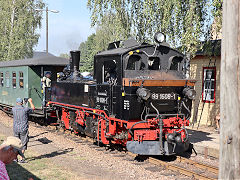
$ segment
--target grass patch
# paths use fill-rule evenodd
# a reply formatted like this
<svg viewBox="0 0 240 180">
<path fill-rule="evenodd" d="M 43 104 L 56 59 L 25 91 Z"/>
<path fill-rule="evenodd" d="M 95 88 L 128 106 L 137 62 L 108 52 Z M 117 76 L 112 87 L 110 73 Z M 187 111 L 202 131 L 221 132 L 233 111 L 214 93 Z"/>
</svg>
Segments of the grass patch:
<svg viewBox="0 0 240 180">
<path fill-rule="evenodd" d="M 35 180 L 40 180 L 38 179 L 45 180 L 68 180 L 77 179 L 77 176 L 66 170 L 57 165 L 53 164 L 50 159 L 42 158 L 40 159 L 31 159 L 29 162 L 27 158 L 28 163 L 18 164 L 20 163 L 15 163 L 15 162 L 9 165 L 7 165 L 7 169 L 9 174 L 10 179 L 19 180 L 27 179 L 31 178 Z M 26 150 L 26 157 L 34 157 L 38 156 L 38 155 L 28 150 L 27 152 Z"/>
<path fill-rule="evenodd" d="M 27 179 L 34 180 L 74 180 L 81 179 L 81 178 L 61 167 L 59 165 L 53 164 L 49 158 L 45 158 L 37 159 L 31 158 L 31 157 L 35 157 L 40 155 L 30 150 L 26 150 L 26 157 L 29 157 L 29 162 L 27 158 L 28 163 L 22 163 L 22 164 L 14 162 L 6 166 L 10 179 L 17 180 L 29 180 Z M 5 135 L 0 134 L 0 144 L 6 139 Z"/>
</svg>

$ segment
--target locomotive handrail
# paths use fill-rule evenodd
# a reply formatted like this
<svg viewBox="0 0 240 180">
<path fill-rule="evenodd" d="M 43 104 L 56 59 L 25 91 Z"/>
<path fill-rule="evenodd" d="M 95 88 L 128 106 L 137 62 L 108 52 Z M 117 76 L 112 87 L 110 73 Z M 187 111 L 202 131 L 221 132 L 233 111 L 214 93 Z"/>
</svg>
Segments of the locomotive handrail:
<svg viewBox="0 0 240 180">
<path fill-rule="evenodd" d="M 109 121 L 109 119 L 105 118 L 104 115 L 103 115 L 96 113 L 95 113 L 91 111 L 86 111 L 85 109 L 84 113 L 85 112 L 99 116 L 100 116 L 106 120 Z M 75 110 L 79 110 L 79 108 L 76 108 L 67 106 L 68 109 Z M 61 107 L 66 108 L 66 106 L 58 104 L 56 104 L 54 103 L 55 106 L 57 106 Z M 107 116 L 106 113 L 105 115 Z M 80 108 L 82 108 L 81 106 Z M 100 111 L 101 111 L 101 110 L 100 109 Z"/>
<path fill-rule="evenodd" d="M 185 116 L 185 115 L 181 113 L 182 114 L 176 114 L 178 113 L 174 114 L 160 114 L 158 115 L 165 116 L 177 116 L 175 115 L 181 116 Z M 157 117 L 157 114 L 149 114 L 149 116 L 153 116 L 156 115 Z M 146 116 L 148 116 L 147 114 Z"/>
<path fill-rule="evenodd" d="M 163 143 L 162 145 L 163 141 L 162 139 L 163 131 L 162 133 L 163 129 L 163 122 L 162 117 L 159 113 L 158 109 L 152 104 L 152 102 L 149 104 L 154 108 L 157 113 L 157 117 L 155 117 L 159 119 L 159 125 L 160 129 L 159 136 L 160 147 L 160 151 L 164 154 Z"/>
<path fill-rule="evenodd" d="M 89 108 L 80 106 L 76 106 L 68 104 L 62 105 L 60 103 L 54 102 L 49 101 L 48 104 L 48 105 L 53 104 L 56 106 L 67 108 L 73 110 L 79 110 L 79 108 L 84 109 L 87 109 L 87 111 L 85 110 L 84 111 L 89 113 L 92 114 L 98 115 L 103 117 L 103 118 L 108 121 L 111 120 L 115 119 L 113 120 L 117 121 L 127 123 L 127 121 L 114 118 L 109 117 L 106 113 L 105 111 L 98 109 L 96 110 L 99 111 L 104 114 L 105 115 L 103 115 L 96 113 L 95 113 L 91 111 L 93 109 Z M 95 108 L 94 111 L 96 111 Z M 106 117 L 108 118 L 105 118 Z"/>
<path fill-rule="evenodd" d="M 39 93 L 41 93 L 37 88 L 33 88 L 36 92 L 39 98 L 42 99 L 42 98 Z"/>
</svg>

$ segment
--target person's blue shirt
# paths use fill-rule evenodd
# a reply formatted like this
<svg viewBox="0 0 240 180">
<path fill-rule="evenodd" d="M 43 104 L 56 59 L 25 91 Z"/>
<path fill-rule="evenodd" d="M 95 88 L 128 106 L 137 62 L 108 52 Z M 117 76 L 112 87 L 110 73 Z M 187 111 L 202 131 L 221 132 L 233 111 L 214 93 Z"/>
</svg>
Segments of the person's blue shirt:
<svg viewBox="0 0 240 180">
<path fill-rule="evenodd" d="M 16 106 L 12 108 L 14 122 L 13 120 L 13 128 L 14 132 L 22 132 L 28 129 L 28 117 L 29 113 L 31 113 L 34 111 L 31 108 L 22 106 L 23 105 L 16 105 Z"/>
</svg>

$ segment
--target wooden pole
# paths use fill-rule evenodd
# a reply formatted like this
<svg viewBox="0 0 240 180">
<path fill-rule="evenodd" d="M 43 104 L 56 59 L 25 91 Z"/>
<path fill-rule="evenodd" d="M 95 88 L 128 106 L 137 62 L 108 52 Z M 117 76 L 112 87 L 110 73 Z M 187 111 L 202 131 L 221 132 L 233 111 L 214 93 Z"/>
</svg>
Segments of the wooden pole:
<svg viewBox="0 0 240 180">
<path fill-rule="evenodd" d="M 223 0 L 223 37 L 222 42 L 221 61 L 221 65 L 220 100 L 221 117 L 220 122 L 220 156 L 219 179 L 240 179 L 240 58 L 240 11 L 240 0 Z"/>
<path fill-rule="evenodd" d="M 48 11 L 49 11 L 47 6 L 46 9 L 46 52 L 48 55 Z"/>
</svg>

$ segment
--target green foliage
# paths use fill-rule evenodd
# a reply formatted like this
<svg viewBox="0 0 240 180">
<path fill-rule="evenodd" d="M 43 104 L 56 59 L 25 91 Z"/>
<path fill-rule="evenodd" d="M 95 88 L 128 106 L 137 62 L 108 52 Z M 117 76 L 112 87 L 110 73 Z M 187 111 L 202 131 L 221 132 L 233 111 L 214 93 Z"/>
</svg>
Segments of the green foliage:
<svg viewBox="0 0 240 180">
<path fill-rule="evenodd" d="M 121 21 L 116 14 L 117 13 L 109 12 L 102 17 L 102 21 L 98 21 L 96 25 L 97 25 L 96 30 L 96 34 L 93 34 L 89 36 L 86 42 L 81 43 L 79 48 L 81 52 L 81 61 L 82 67 L 80 67 L 81 72 L 87 71 L 89 72 L 93 71 L 93 64 L 94 56 L 97 52 L 102 51 L 107 49 L 109 43 L 112 42 L 119 40 L 124 40 L 128 38 L 130 34 L 130 28 L 126 26 L 128 25 L 126 24 L 122 24 Z"/>
<path fill-rule="evenodd" d="M 222 25 L 222 10 L 223 0 L 211 0 L 213 1 L 212 4 L 213 7 L 212 12 L 213 16 L 215 21 L 214 21 L 216 25 L 216 32 L 220 32 Z"/>
<path fill-rule="evenodd" d="M 97 23 L 96 33 L 95 40 L 96 47 L 96 51 L 99 51 L 106 50 L 109 43 L 112 42 L 120 40 L 124 40 L 130 37 L 130 29 L 129 27 L 125 27 L 125 25 L 121 23 L 121 21 L 115 13 L 109 12 L 103 16 L 102 21 Z"/>
<path fill-rule="evenodd" d="M 166 0 L 125 0 L 88 0 L 88 7 L 92 13 L 92 26 L 99 25 L 103 28 L 103 24 L 107 27 L 111 26 L 122 29 L 123 37 L 128 37 L 132 34 L 138 41 L 152 41 L 152 38 L 155 32 L 160 31 L 167 34 L 168 42 L 174 47 L 182 47 L 182 51 L 187 51 L 194 54 L 196 51 L 202 37 L 206 37 L 206 33 L 210 33 L 208 29 L 212 18 L 217 17 L 221 11 L 222 0 L 171 0 L 166 1 Z M 105 19 L 109 14 L 113 14 L 112 19 L 115 19 L 114 24 L 105 24 L 106 20 Z M 212 8 L 212 12 L 208 9 Z M 219 25 L 222 21 L 218 21 Z"/>
<path fill-rule="evenodd" d="M 86 42 L 82 42 L 79 47 L 80 52 L 81 50 L 80 60 L 80 64 L 84 65 L 80 67 L 80 71 L 83 72 L 91 72 L 93 71 L 94 57 L 94 56 L 97 52 L 95 43 L 95 39 L 96 35 L 94 34 L 93 34 L 89 36 Z"/>
<path fill-rule="evenodd" d="M 68 53 L 62 53 L 58 56 L 64 58 L 69 59 L 70 57 Z"/>
<path fill-rule="evenodd" d="M 0 20 L 1 18 L 0 25 L 0 61 L 17 59 L 21 59 L 27 57 L 31 57 L 33 54 L 33 48 L 37 43 L 40 35 L 36 33 L 36 29 L 41 26 L 42 13 L 35 10 L 35 9 L 44 7 L 44 3 L 40 0 L 0 0 Z"/>
</svg>

